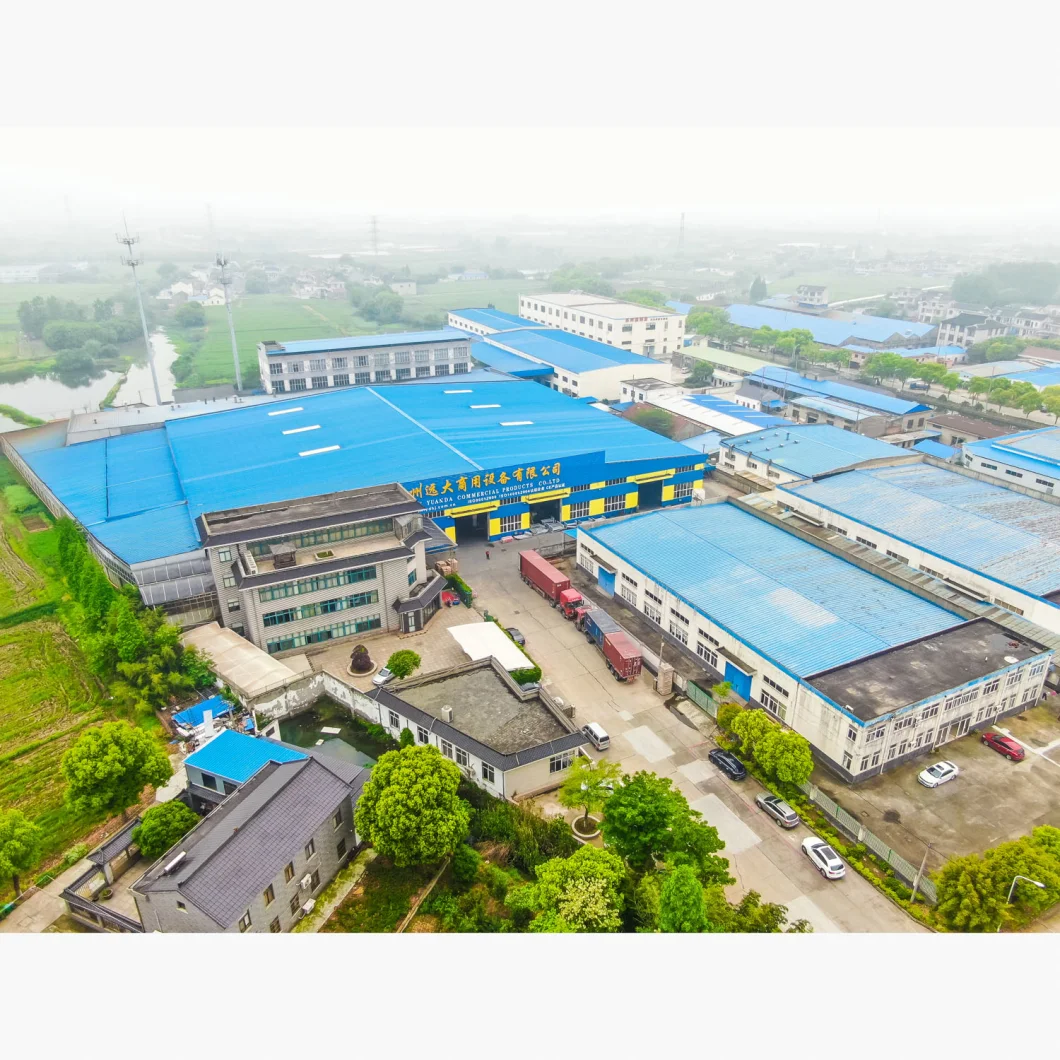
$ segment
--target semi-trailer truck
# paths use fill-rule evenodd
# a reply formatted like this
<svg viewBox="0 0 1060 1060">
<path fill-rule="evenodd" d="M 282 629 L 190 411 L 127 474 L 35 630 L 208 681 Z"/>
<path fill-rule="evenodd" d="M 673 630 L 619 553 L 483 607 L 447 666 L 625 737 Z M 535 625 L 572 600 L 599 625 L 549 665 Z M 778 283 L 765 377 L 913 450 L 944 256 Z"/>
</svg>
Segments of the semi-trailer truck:
<svg viewBox="0 0 1060 1060">
<path fill-rule="evenodd" d="M 604 656 L 610 671 L 618 680 L 626 681 L 634 680 L 642 671 L 642 658 L 640 649 L 607 612 L 597 607 L 586 612 L 581 620 L 581 626 L 588 640 L 597 644 Z"/>
<path fill-rule="evenodd" d="M 582 595 L 570 587 L 570 579 L 541 556 L 534 550 L 526 550 L 520 553 L 520 573 L 523 580 L 538 592 L 555 607 L 559 607 L 568 619 L 573 618 L 577 608 L 584 603 Z"/>
</svg>

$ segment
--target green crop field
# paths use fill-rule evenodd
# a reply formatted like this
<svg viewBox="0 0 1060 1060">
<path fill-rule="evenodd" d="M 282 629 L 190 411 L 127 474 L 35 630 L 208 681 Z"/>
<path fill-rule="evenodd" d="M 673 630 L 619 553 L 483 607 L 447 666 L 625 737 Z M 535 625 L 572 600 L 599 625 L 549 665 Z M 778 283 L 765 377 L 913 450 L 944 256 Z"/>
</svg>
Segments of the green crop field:
<svg viewBox="0 0 1060 1060">
<path fill-rule="evenodd" d="M 828 297 L 832 302 L 883 294 L 899 286 L 924 287 L 940 285 L 946 281 L 939 278 L 928 278 L 923 276 L 898 273 L 884 273 L 868 276 L 823 271 L 817 272 L 799 273 L 768 283 L 769 296 L 794 293 L 798 286 L 805 284 L 828 286 Z"/>
<path fill-rule="evenodd" d="M 503 312 L 516 313 L 518 309 L 518 297 L 520 293 L 532 293 L 547 290 L 549 285 L 542 281 L 510 280 L 487 280 L 481 281 L 438 283 L 419 287 L 417 295 L 404 298 L 406 309 L 410 311 L 447 311 L 451 309 L 484 307 L 490 304 Z"/>
</svg>

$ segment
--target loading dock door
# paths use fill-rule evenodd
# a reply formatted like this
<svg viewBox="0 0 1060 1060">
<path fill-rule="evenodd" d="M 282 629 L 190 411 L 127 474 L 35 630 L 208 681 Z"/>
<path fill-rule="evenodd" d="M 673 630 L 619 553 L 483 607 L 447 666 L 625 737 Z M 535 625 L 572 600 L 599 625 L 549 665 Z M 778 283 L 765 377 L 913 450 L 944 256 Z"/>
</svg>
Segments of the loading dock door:
<svg viewBox="0 0 1060 1060">
<path fill-rule="evenodd" d="M 745 700 L 749 700 L 751 696 L 751 689 L 752 679 L 750 674 L 746 674 L 733 665 L 730 661 L 726 660 L 724 675 L 725 680 L 731 684 L 734 692 Z"/>
<path fill-rule="evenodd" d="M 598 572 L 597 574 L 599 587 L 610 596 L 614 596 L 615 592 L 616 575 L 614 570 L 608 571 L 602 566 L 598 566 Z"/>
</svg>

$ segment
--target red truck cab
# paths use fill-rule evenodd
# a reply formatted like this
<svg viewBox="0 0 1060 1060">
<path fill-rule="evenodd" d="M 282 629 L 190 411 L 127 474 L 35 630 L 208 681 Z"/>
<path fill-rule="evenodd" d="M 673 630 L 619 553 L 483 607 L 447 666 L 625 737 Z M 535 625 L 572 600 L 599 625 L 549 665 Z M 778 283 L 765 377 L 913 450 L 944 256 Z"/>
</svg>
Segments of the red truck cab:
<svg viewBox="0 0 1060 1060">
<path fill-rule="evenodd" d="M 575 589 L 569 588 L 560 592 L 558 602 L 560 608 L 565 618 L 569 620 L 576 618 L 578 610 L 582 610 L 583 614 L 586 609 L 583 597 Z"/>
</svg>

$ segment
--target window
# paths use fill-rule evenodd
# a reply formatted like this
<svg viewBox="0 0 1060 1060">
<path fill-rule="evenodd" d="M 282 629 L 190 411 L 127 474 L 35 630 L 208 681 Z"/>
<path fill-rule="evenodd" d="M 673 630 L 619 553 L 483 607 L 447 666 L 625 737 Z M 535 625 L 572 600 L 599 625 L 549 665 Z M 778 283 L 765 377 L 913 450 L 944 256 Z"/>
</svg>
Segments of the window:
<svg viewBox="0 0 1060 1060">
<path fill-rule="evenodd" d="M 285 882 L 290 882 L 293 878 L 295 873 L 293 862 L 290 862 L 285 866 L 284 873 Z"/>
<path fill-rule="evenodd" d="M 759 699 L 768 712 L 779 718 L 783 718 L 783 713 L 784 705 L 769 693 L 760 690 Z"/>
<path fill-rule="evenodd" d="M 644 613 L 646 616 L 657 624 L 661 624 L 662 613 L 659 609 L 645 601 L 643 607 Z"/>
<path fill-rule="evenodd" d="M 306 860 L 310 860 L 315 854 L 315 840 L 311 839 L 306 845 L 304 849 L 304 853 Z"/>
<path fill-rule="evenodd" d="M 468 755 L 466 751 L 458 747 L 455 750 L 455 760 L 458 765 L 463 768 L 467 768 L 469 763 Z"/>
<path fill-rule="evenodd" d="M 239 929 L 241 933 L 247 931 L 251 925 L 251 917 L 248 909 L 239 920 Z"/>
<path fill-rule="evenodd" d="M 604 505 L 604 509 L 605 513 L 619 511 L 625 509 L 625 499 L 624 495 L 617 495 L 605 498 Z"/>
<path fill-rule="evenodd" d="M 176 901 L 176 907 L 178 911 L 187 912 L 187 908 L 185 903 L 181 901 Z"/>
<path fill-rule="evenodd" d="M 861 760 L 858 772 L 863 771 L 868 768 L 869 762 L 869 756 L 864 756 Z"/>
<path fill-rule="evenodd" d="M 227 574 L 222 576 L 222 583 L 224 588 L 234 588 L 236 585 L 236 580 L 235 575 Z"/>
<path fill-rule="evenodd" d="M 636 587 L 622 583 L 619 587 L 619 596 L 631 604 L 634 608 L 637 607 L 637 594 Z"/>
<path fill-rule="evenodd" d="M 373 364 L 377 367 L 385 367 L 390 365 L 390 352 L 378 351 L 373 355 Z"/>
<path fill-rule="evenodd" d="M 399 365 L 407 365 L 411 363 L 411 356 L 409 351 L 399 351 L 395 353 L 395 363 Z"/>
<path fill-rule="evenodd" d="M 377 369 L 375 373 L 375 378 L 376 382 L 391 381 L 391 372 L 389 368 L 385 369 Z"/>
<path fill-rule="evenodd" d="M 342 825 L 344 817 L 342 808 L 340 807 L 336 812 L 332 818 L 333 824 L 333 828 L 338 828 Z"/>
<path fill-rule="evenodd" d="M 495 784 L 495 771 L 493 766 L 487 763 L 483 762 L 481 764 L 482 778 L 485 782 L 492 785 Z"/>
<path fill-rule="evenodd" d="M 1047 488 L 1053 488 L 1055 485 L 1055 483 L 1051 481 L 1039 478 L 1035 479 L 1036 484 L 1041 485 Z"/>
<path fill-rule="evenodd" d="M 848 752 L 844 752 L 842 758 L 842 762 L 843 768 L 849 771 L 852 765 L 852 755 Z"/>
<path fill-rule="evenodd" d="M 437 364 L 435 367 L 435 376 L 448 376 L 450 373 L 450 366 L 447 364 Z"/>
<path fill-rule="evenodd" d="M 1005 686 L 1007 688 L 1019 683 L 1022 679 L 1022 675 L 1021 671 L 1017 670 L 1012 672 L 1007 676 Z"/>
<path fill-rule="evenodd" d="M 762 679 L 765 684 L 772 688 L 786 698 L 789 696 L 789 691 L 769 677 L 764 675 Z"/>
<path fill-rule="evenodd" d="M 701 657 L 714 669 L 718 669 L 718 655 L 711 647 L 698 641 L 696 649 L 697 654 Z"/>
<path fill-rule="evenodd" d="M 309 371 L 325 371 L 327 367 L 326 359 L 311 359 L 309 363 Z"/>
<path fill-rule="evenodd" d="M 502 534 L 514 533 L 521 529 L 521 515 L 512 515 L 506 516 L 500 518 L 500 530 Z"/>
<path fill-rule="evenodd" d="M 577 519 L 586 518 L 589 514 L 589 501 L 573 503 L 570 507 L 570 514 L 572 519 Z"/>
<path fill-rule="evenodd" d="M 292 392 L 297 391 L 305 391 L 307 388 L 307 384 L 305 378 L 299 378 L 290 380 L 290 389 Z"/>
<path fill-rule="evenodd" d="M 270 905 L 275 899 L 274 887 L 270 884 L 263 893 L 264 900 L 266 906 Z"/>
<path fill-rule="evenodd" d="M 342 837 L 336 846 L 336 856 L 340 859 L 346 854 L 346 838 Z"/>
<path fill-rule="evenodd" d="M 1024 477 L 1022 473 L 1010 469 L 1006 469 L 1005 474 L 1012 477 L 1020 478 Z"/>
<path fill-rule="evenodd" d="M 319 627 L 267 641 L 266 646 L 267 651 L 272 653 L 324 642 L 358 633 L 381 628 L 381 616 L 376 614 L 324 627 Z"/>
<path fill-rule="evenodd" d="M 433 351 L 433 358 L 434 362 L 449 361 L 449 348 L 440 348 Z"/>
<path fill-rule="evenodd" d="M 300 907 L 299 895 L 296 893 L 290 898 L 289 907 L 292 916 L 296 916 L 298 914 Z"/>
<path fill-rule="evenodd" d="M 1040 662 L 1033 665 L 1028 671 L 1030 676 L 1037 676 L 1044 672 L 1045 666 L 1045 662 Z"/>
<path fill-rule="evenodd" d="M 227 602 L 227 612 L 232 613 L 240 610 L 240 601 L 237 599 L 229 599 Z"/>
<path fill-rule="evenodd" d="M 887 728 L 885 723 L 870 731 L 867 738 L 869 742 L 881 739 L 886 735 Z"/>
<path fill-rule="evenodd" d="M 311 879 L 310 890 L 315 891 L 320 885 L 320 874 L 319 870 L 314 870 Z"/>
<path fill-rule="evenodd" d="M 363 371 L 365 372 L 354 372 L 354 385 L 368 385 L 371 381 L 371 372 Z"/>
<path fill-rule="evenodd" d="M 669 623 L 669 633 L 683 644 L 687 645 L 688 641 L 688 631 L 687 626 L 683 626 L 672 619 Z"/>
<path fill-rule="evenodd" d="M 292 606 L 279 611 L 266 613 L 262 617 L 262 622 L 265 627 L 272 627 L 301 619 L 316 617 L 323 614 L 329 614 L 377 603 L 379 599 L 378 590 L 370 590 L 344 597 L 325 600 L 301 606 Z"/>
<path fill-rule="evenodd" d="M 985 685 L 983 691 L 984 696 L 988 696 L 996 692 L 1000 685 L 1000 678 L 994 679 Z"/>
<path fill-rule="evenodd" d="M 939 711 L 939 704 L 934 704 L 924 709 L 921 713 L 921 718 L 926 720 L 937 716 Z"/>
<path fill-rule="evenodd" d="M 338 373 L 334 375 L 333 380 L 334 386 L 339 387 L 350 386 L 350 377 L 348 373 Z"/>
<path fill-rule="evenodd" d="M 332 369 L 346 369 L 348 366 L 347 358 L 343 357 L 337 357 L 332 359 Z"/>
<path fill-rule="evenodd" d="M 417 350 L 414 354 L 414 361 L 416 365 L 428 364 L 430 359 L 429 351 L 425 350 Z"/>
<path fill-rule="evenodd" d="M 886 555 L 891 558 L 893 558 L 905 564 L 909 565 L 909 559 L 897 553 L 890 550 L 886 550 Z"/>
<path fill-rule="evenodd" d="M 988 463 L 982 460 L 980 466 L 983 468 L 991 470 L 997 470 L 998 466 L 994 464 Z"/>
<path fill-rule="evenodd" d="M 403 381 L 411 378 L 411 368 L 398 368 L 396 370 L 395 377 L 397 381 Z"/>
<path fill-rule="evenodd" d="M 429 735 L 427 730 L 421 726 L 417 726 L 417 739 L 420 744 L 427 744 L 429 741 Z"/>
<path fill-rule="evenodd" d="M 389 723 L 390 727 L 396 729 L 400 728 L 400 720 L 398 715 L 394 710 L 389 710 Z"/>
<path fill-rule="evenodd" d="M 858 738 L 858 732 L 856 728 L 852 726 L 849 726 L 846 739 L 851 742 L 856 742 Z"/>
<path fill-rule="evenodd" d="M 369 357 L 366 355 L 358 355 L 354 357 L 354 367 L 369 367 Z"/>
<path fill-rule="evenodd" d="M 282 362 L 274 362 L 270 364 L 270 375 L 275 376 L 282 375 L 284 370 L 284 366 Z"/>
<path fill-rule="evenodd" d="M 232 562 L 232 554 L 231 549 L 227 548 L 218 549 L 217 556 L 219 562 L 224 563 Z"/>
<path fill-rule="evenodd" d="M 693 490 L 693 484 L 690 482 L 678 483 L 674 485 L 674 500 L 686 499 L 692 496 Z"/>
<path fill-rule="evenodd" d="M 407 578 L 408 584 L 410 587 L 416 585 L 417 575 L 415 568 L 412 568 L 408 573 Z"/>
<path fill-rule="evenodd" d="M 415 376 L 418 378 L 429 377 L 431 374 L 431 370 L 429 366 L 417 366 L 415 370 Z"/>
<path fill-rule="evenodd" d="M 454 757 L 453 746 L 449 741 L 441 740 L 440 743 L 440 748 L 443 755 L 451 759 Z"/>
<path fill-rule="evenodd" d="M 574 751 L 566 751 L 558 755 L 551 756 L 549 760 L 549 770 L 550 774 L 560 772 L 570 767 L 574 757 Z"/>
<path fill-rule="evenodd" d="M 269 929 L 270 933 L 281 933 L 281 926 L 279 917 L 275 917 L 270 923 Z"/>
<path fill-rule="evenodd" d="M 873 549 L 877 549 L 877 544 L 867 539 L 857 536 L 855 539 L 857 542 Z"/>
</svg>

